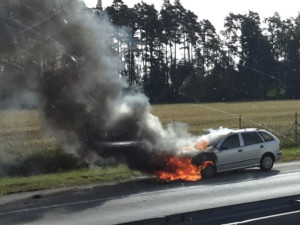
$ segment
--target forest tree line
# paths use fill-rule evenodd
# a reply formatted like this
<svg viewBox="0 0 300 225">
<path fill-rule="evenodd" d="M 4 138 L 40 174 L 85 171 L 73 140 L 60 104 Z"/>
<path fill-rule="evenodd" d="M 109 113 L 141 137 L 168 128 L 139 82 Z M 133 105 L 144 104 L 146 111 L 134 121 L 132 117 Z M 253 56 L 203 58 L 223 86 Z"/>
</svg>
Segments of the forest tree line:
<svg viewBox="0 0 300 225">
<path fill-rule="evenodd" d="M 165 0 L 159 10 L 153 6 L 141 1 L 130 8 L 121 0 L 113 0 L 110 6 L 103 8 L 102 1 L 98 0 L 97 6 L 92 9 L 87 9 L 82 1 L 77 0 L 87 11 L 88 15 L 95 16 L 98 20 L 106 19 L 116 26 L 111 32 L 112 51 L 120 57 L 122 68 L 115 72 L 128 80 L 129 85 L 142 90 L 149 98 L 152 103 L 194 102 L 237 101 L 274 99 L 300 99 L 300 92 L 298 86 L 300 82 L 300 14 L 283 20 L 278 13 L 274 12 L 274 16 L 261 19 L 258 13 L 250 11 L 245 14 L 235 14 L 231 13 L 224 18 L 224 29 L 218 32 L 209 20 L 199 20 L 196 14 L 189 10 L 185 9 L 179 0 Z M 80 51 L 80 40 L 65 37 L 68 30 L 72 30 L 74 25 L 64 20 L 64 8 L 73 6 L 74 0 L 55 1 L 37 0 L 22 0 L 24 4 L 32 7 L 23 7 L 9 0 L 2 0 L 0 14 L 0 108 L 9 107 L 15 99 L 21 107 L 36 107 L 31 98 L 27 98 L 28 90 L 36 93 L 39 89 L 39 82 L 33 82 L 49 69 L 66 69 L 84 59 L 86 53 Z M 55 24 L 64 24 L 64 30 L 57 30 Z M 68 49 L 72 40 L 73 48 Z"/>
<path fill-rule="evenodd" d="M 300 15 L 283 20 L 276 11 L 272 17 L 261 19 L 258 13 L 250 11 L 246 14 L 230 14 L 224 18 L 224 30 L 218 33 L 212 23 L 208 20 L 200 20 L 192 11 L 185 9 L 179 0 L 172 2 L 165 0 L 160 10 L 144 2 L 137 3 L 134 7 L 130 8 L 121 0 L 113 0 L 112 4 L 104 9 L 100 0 L 94 10 L 100 17 L 107 16 L 112 23 L 121 29 L 116 29 L 113 35 L 114 49 L 121 57 L 124 67 L 120 73 L 127 78 L 130 85 L 141 87 L 152 103 L 192 101 L 230 101 L 280 99 L 300 99 L 300 92 L 298 86 L 300 82 Z"/>
</svg>

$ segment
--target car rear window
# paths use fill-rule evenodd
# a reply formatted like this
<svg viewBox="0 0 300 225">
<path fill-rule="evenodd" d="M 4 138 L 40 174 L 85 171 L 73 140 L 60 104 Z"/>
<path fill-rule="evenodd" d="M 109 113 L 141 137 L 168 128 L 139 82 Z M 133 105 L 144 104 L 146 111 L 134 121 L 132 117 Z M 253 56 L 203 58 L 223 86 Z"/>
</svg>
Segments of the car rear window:
<svg viewBox="0 0 300 225">
<path fill-rule="evenodd" d="M 259 133 L 254 132 L 251 132 L 247 133 L 243 133 L 241 134 L 243 138 L 245 147 L 246 145 L 250 145 L 254 144 L 261 143 L 263 142 L 262 138 L 257 134 Z"/>
<path fill-rule="evenodd" d="M 274 139 L 272 136 L 264 132 L 259 132 L 259 133 L 263 138 L 266 142 L 271 141 L 275 140 Z"/>
</svg>

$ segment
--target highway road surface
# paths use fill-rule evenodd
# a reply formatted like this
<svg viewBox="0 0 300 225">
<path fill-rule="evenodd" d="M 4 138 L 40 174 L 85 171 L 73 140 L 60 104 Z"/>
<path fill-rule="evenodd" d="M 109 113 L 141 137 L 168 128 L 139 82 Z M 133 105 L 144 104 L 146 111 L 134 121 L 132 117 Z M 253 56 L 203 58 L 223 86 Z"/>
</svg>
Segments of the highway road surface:
<svg viewBox="0 0 300 225">
<path fill-rule="evenodd" d="M 153 218 L 163 217 L 169 215 L 245 203 L 300 194 L 300 161 L 287 163 L 276 163 L 272 171 L 262 172 L 258 169 L 250 169 L 220 174 L 213 178 L 200 180 L 196 182 L 176 182 L 166 183 L 157 181 L 155 178 L 144 178 L 117 184 L 110 184 L 61 189 L 63 190 L 33 192 L 6 196 L 0 198 L 0 224 L 23 224 L 80 225 L 85 224 L 94 225 L 117 224 Z"/>
</svg>

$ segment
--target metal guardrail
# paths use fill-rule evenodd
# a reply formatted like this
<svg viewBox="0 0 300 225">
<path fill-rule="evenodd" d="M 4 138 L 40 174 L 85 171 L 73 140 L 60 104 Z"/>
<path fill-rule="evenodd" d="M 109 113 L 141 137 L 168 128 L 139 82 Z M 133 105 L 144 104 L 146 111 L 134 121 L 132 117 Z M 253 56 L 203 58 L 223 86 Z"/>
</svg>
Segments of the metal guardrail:
<svg viewBox="0 0 300 225">
<path fill-rule="evenodd" d="M 166 216 L 165 217 L 149 219 L 140 221 L 133 221 L 129 223 L 125 223 L 123 224 L 140 225 L 183 225 L 181 224 L 192 225 L 206 224 L 213 225 L 237 225 L 241 224 L 246 225 L 259 225 L 263 224 L 274 225 L 298 225 L 300 221 L 300 195 L 292 196 L 256 202 L 229 206 L 211 209 L 189 212 Z"/>
</svg>

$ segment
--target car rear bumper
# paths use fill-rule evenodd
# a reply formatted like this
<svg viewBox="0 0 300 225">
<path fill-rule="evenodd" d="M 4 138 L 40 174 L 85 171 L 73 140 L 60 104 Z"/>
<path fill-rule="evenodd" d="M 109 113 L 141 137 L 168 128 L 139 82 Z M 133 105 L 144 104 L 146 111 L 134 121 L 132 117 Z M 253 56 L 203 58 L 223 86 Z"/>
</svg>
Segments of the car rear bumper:
<svg viewBox="0 0 300 225">
<path fill-rule="evenodd" d="M 280 159 L 282 155 L 282 151 L 281 151 L 275 155 L 275 159 L 276 161 Z"/>
</svg>

